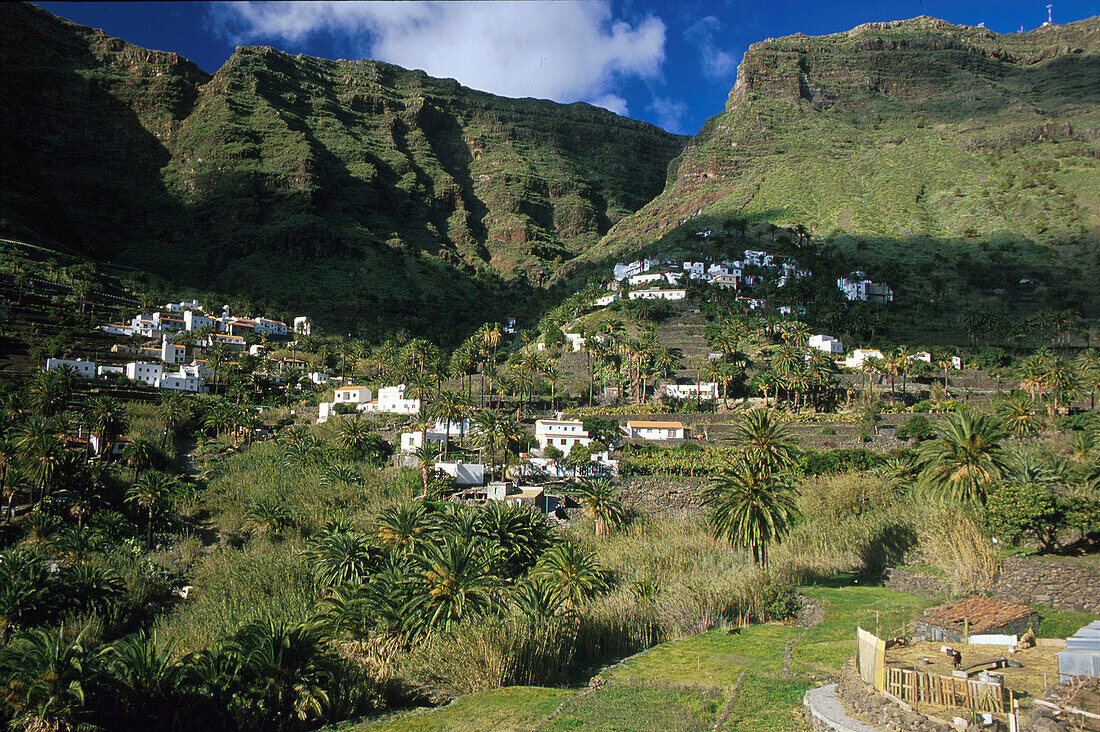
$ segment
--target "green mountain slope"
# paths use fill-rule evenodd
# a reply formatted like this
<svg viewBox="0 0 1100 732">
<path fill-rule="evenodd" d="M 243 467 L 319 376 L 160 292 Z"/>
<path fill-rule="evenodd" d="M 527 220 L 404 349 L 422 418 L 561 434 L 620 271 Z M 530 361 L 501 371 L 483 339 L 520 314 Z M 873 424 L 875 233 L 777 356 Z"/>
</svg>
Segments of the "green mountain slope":
<svg viewBox="0 0 1100 732">
<path fill-rule="evenodd" d="M 635 250 L 671 233 L 738 218 L 807 227 L 816 238 L 880 243 L 867 249 L 869 259 L 878 254 L 887 270 L 915 244 L 946 243 L 954 250 L 971 246 L 1050 255 L 1061 263 L 1095 264 L 1100 196 L 1100 18 L 1008 36 L 924 17 L 906 21 L 863 25 L 845 33 L 819 37 L 799 35 L 753 44 L 745 56 L 724 112 L 712 118 L 672 164 L 668 188 L 640 211 L 615 225 L 605 239 L 604 255 Z"/>
<path fill-rule="evenodd" d="M 25 4 L 0 5 L 0 149 L 21 173 L 0 183 L 0 231 L 18 238 L 51 241 L 80 253 L 152 270 L 183 284 L 252 294 L 282 307 L 301 309 L 338 326 L 411 314 L 403 323 L 415 329 L 446 329 L 506 303 L 515 308 L 563 262 L 595 245 L 614 223 L 638 209 L 662 189 L 668 163 L 685 139 L 591 106 L 494 97 L 416 72 L 372 61 L 324 61 L 261 48 L 240 48 L 212 78 L 178 55 L 141 49 Z"/>
</svg>

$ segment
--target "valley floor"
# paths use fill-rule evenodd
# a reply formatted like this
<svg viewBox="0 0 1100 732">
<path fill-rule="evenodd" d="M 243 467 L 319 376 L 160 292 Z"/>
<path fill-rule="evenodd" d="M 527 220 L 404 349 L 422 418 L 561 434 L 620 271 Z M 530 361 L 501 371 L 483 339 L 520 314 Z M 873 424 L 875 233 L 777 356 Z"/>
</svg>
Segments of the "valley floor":
<svg viewBox="0 0 1100 732">
<path fill-rule="evenodd" d="M 719 628 L 679 641 L 662 644 L 603 670 L 584 688 L 507 687 L 465 696 L 443 708 L 405 712 L 371 723 L 338 727 L 349 732 L 395 732 L 402 730 L 461 732 L 479 730 L 552 732 L 571 729 L 658 732 L 662 730 L 753 730 L 791 732 L 810 729 L 802 717 L 802 695 L 826 676 L 837 671 L 854 652 L 856 626 L 889 633 L 902 628 L 916 615 L 934 602 L 878 587 L 849 586 L 840 588 L 808 587 L 801 591 L 824 606 L 824 620 L 810 628 L 774 624 L 747 626 L 738 635 Z"/>
</svg>

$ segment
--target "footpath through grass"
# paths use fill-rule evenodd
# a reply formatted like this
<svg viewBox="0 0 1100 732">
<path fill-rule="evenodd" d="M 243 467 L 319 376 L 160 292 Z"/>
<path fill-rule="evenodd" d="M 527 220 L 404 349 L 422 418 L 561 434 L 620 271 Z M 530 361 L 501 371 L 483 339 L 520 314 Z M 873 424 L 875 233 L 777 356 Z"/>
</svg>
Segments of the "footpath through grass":
<svg viewBox="0 0 1100 732">
<path fill-rule="evenodd" d="M 355 729 L 401 731 L 536 730 L 543 732 L 584 729 L 599 732 L 660 732 L 664 730 L 745 730 L 771 732 L 803 732 L 810 728 L 801 717 L 801 697 L 821 676 L 837 671 L 854 652 L 856 625 L 887 635 L 902 633 L 905 625 L 933 602 L 883 588 L 850 586 L 837 588 L 804 588 L 804 594 L 823 603 L 825 620 L 811 629 L 776 625 L 756 625 L 732 634 L 718 628 L 683 640 L 662 644 L 602 672 L 592 688 L 569 689 L 530 687 L 506 688 L 464 696 L 446 708 L 406 713 Z M 786 674 L 784 664 L 787 645 L 794 642 Z"/>
</svg>

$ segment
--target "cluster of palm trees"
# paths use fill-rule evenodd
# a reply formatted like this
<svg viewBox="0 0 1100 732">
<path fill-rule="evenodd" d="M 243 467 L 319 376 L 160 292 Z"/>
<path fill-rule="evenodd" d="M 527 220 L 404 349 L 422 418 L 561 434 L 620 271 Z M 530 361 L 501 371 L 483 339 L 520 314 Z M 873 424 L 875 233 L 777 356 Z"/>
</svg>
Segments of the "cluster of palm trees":
<svg viewBox="0 0 1100 732">
<path fill-rule="evenodd" d="M 1024 359 L 1018 369 L 1020 385 L 1033 403 L 1042 398 L 1047 400 L 1050 414 L 1063 414 L 1073 402 L 1085 394 L 1089 395 L 1090 409 L 1095 408 L 1095 392 L 1100 386 L 1100 352 L 1093 349 L 1086 350 L 1072 360 L 1054 354 L 1046 349 L 1041 349 Z"/>
</svg>

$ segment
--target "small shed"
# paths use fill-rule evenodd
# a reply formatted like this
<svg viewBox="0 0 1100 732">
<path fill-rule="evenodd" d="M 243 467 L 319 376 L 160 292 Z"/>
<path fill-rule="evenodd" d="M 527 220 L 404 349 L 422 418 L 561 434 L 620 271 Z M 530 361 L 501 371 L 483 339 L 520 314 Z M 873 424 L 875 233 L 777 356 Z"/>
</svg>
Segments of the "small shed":
<svg viewBox="0 0 1100 732">
<path fill-rule="evenodd" d="M 931 608 L 914 621 L 914 637 L 919 640 L 955 642 L 965 642 L 968 636 L 987 634 L 1020 635 L 1029 629 L 1038 630 L 1039 614 L 1027 605 L 1015 604 L 983 597 L 972 597 L 955 603 Z"/>
<path fill-rule="evenodd" d="M 1100 619 L 1080 629 L 1066 641 L 1066 650 L 1058 653 L 1060 682 L 1070 681 L 1082 677 L 1100 676 Z"/>
</svg>

